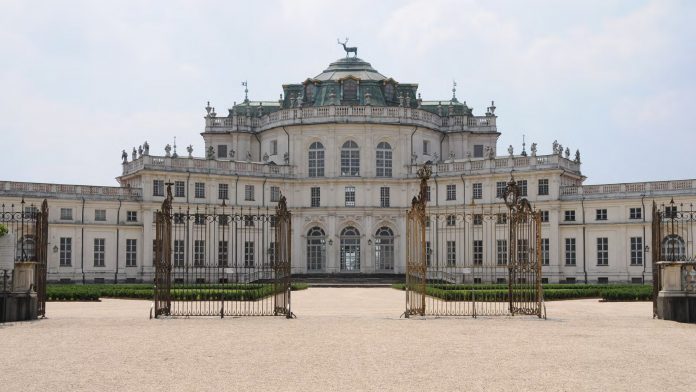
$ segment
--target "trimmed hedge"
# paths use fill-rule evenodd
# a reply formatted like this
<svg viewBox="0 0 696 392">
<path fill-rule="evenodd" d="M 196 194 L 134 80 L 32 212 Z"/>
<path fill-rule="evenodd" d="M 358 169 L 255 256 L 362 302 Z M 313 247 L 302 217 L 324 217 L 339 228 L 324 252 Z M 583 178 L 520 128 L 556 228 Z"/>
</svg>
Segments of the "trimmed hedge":
<svg viewBox="0 0 696 392">
<path fill-rule="evenodd" d="M 622 284 L 610 285 L 586 284 L 543 284 L 544 300 L 559 300 L 589 298 L 600 298 L 605 301 L 652 301 L 652 285 Z M 434 284 L 426 286 L 426 294 L 447 301 L 470 301 L 474 300 L 482 302 L 502 302 L 508 300 L 508 290 L 507 285 L 495 284 L 463 284 L 455 285 Z M 531 297 L 533 293 L 531 286 L 529 290 L 517 288 L 515 292 L 522 295 L 527 291 Z M 405 283 L 392 284 L 393 289 L 405 290 Z"/>
<path fill-rule="evenodd" d="M 47 301 L 97 301 L 102 298 L 141 299 L 151 300 L 154 298 L 153 285 L 147 284 L 48 284 L 47 288 Z M 273 284 L 226 284 L 188 285 L 173 285 L 171 293 L 174 300 L 212 300 L 224 298 L 226 300 L 256 300 L 273 294 Z M 307 283 L 291 283 L 292 291 L 308 289 Z"/>
</svg>

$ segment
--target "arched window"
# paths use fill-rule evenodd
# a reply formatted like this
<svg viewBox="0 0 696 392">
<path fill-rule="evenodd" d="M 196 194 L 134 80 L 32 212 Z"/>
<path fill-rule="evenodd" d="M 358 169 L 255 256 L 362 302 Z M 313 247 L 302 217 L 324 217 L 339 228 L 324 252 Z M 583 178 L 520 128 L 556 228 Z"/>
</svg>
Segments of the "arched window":
<svg viewBox="0 0 696 392">
<path fill-rule="evenodd" d="M 394 85 L 390 83 L 388 83 L 384 85 L 384 96 L 386 101 L 393 101 L 394 99 Z"/>
<path fill-rule="evenodd" d="M 360 167 L 359 149 L 358 145 L 354 141 L 350 140 L 344 143 L 341 149 L 341 176 L 359 176 L 359 165 Z"/>
<path fill-rule="evenodd" d="M 375 243 L 374 247 L 376 267 L 380 270 L 394 270 L 394 235 L 392 230 L 387 227 L 382 227 L 375 233 Z"/>
<path fill-rule="evenodd" d="M 306 102 L 312 103 L 314 100 L 314 94 L 315 88 L 314 84 L 310 83 L 307 83 L 305 87 L 305 98 Z"/>
<path fill-rule="evenodd" d="M 346 271 L 360 271 L 360 233 L 356 228 L 349 226 L 342 230 L 340 237 L 340 269 Z"/>
<path fill-rule="evenodd" d="M 308 271 L 314 271 L 323 270 L 325 266 L 326 257 L 325 234 L 321 228 L 317 227 L 312 227 L 307 234 L 307 267 Z"/>
<path fill-rule="evenodd" d="M 377 147 L 376 154 L 376 177 L 392 177 L 392 150 L 390 144 L 386 142 L 380 142 Z"/>
<path fill-rule="evenodd" d="M 324 154 L 325 156 L 324 146 L 319 142 L 315 142 L 310 145 L 309 152 L 308 163 L 309 173 L 309 177 L 324 177 Z"/>
<path fill-rule="evenodd" d="M 661 261 L 676 261 L 685 260 L 685 244 L 683 239 L 679 236 L 675 234 L 672 234 L 665 237 L 662 242 L 662 255 Z"/>
</svg>

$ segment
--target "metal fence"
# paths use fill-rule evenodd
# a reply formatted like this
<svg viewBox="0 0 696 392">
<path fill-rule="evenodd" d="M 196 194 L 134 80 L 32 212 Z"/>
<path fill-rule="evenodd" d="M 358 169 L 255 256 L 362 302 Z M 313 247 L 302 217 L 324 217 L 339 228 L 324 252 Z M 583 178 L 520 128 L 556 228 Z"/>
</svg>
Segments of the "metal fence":
<svg viewBox="0 0 696 392">
<path fill-rule="evenodd" d="M 248 208 L 221 206 L 184 206 L 172 207 L 170 188 L 161 211 L 156 212 L 155 267 L 155 316 L 242 316 L 281 315 L 292 317 L 290 302 L 291 281 L 290 270 L 290 253 L 291 216 L 287 208 L 285 198 L 281 198 L 275 211 L 267 208 Z"/>
<path fill-rule="evenodd" d="M 425 188 L 428 176 L 428 168 L 420 170 L 421 182 L 421 193 L 414 199 L 407 217 L 407 233 L 408 239 L 406 285 L 406 315 L 465 316 L 486 316 L 523 314 L 545 316 L 541 280 L 541 259 L 540 216 L 525 199 L 519 197 L 519 189 L 514 181 L 509 182 L 504 194 L 506 205 L 478 207 L 462 205 L 426 208 L 427 197 Z"/>
<path fill-rule="evenodd" d="M 10 258 L 15 262 L 35 262 L 34 275 L 34 289 L 37 293 L 38 307 L 37 311 L 38 316 L 45 317 L 46 309 L 47 257 L 48 231 L 48 205 L 46 200 L 43 201 L 40 208 L 34 205 L 27 205 L 23 199 L 18 205 L 9 205 L 1 204 L 0 209 L 0 224 L 4 225 L 9 232 L 5 235 L 14 243 Z M 12 288 L 12 282 L 10 281 L 12 270 L 4 269 L 0 273 L 2 293 L 8 293 Z M 0 316 L 5 314 L 4 295 L 0 309 Z"/>
<path fill-rule="evenodd" d="M 672 198 L 671 203 L 658 205 L 653 202 L 652 217 L 652 234 L 653 306 L 653 315 L 657 317 L 657 300 L 659 293 L 663 288 L 663 268 L 668 264 L 679 265 L 681 270 L 679 284 L 685 293 L 696 293 L 696 210 L 693 204 L 676 204 Z"/>
</svg>

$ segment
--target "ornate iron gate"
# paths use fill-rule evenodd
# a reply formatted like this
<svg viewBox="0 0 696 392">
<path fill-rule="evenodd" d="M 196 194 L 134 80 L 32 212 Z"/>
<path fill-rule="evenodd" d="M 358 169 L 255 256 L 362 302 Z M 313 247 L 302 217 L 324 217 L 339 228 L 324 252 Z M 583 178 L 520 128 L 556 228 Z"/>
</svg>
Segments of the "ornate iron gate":
<svg viewBox="0 0 696 392">
<path fill-rule="evenodd" d="M 33 205 L 27 206 L 23 199 L 17 209 L 15 205 L 6 206 L 2 204 L 0 214 L 0 222 L 7 227 L 9 233 L 15 239 L 14 262 L 35 262 L 34 277 L 34 289 L 37 294 L 38 305 L 37 312 L 38 316 L 45 317 L 46 311 L 46 302 L 48 235 L 48 201 L 44 199 L 40 209 Z M 8 271 L 0 271 L 2 282 L 0 288 L 4 291 L 9 290 Z"/>
<path fill-rule="evenodd" d="M 289 318 L 293 316 L 291 309 L 291 215 L 287 208 L 285 197 L 281 197 L 275 212 L 269 209 L 220 206 L 172 206 L 171 184 L 167 187 L 167 197 L 160 211 L 156 212 L 156 237 L 154 242 L 155 274 L 155 293 L 154 316 L 218 316 L 283 315 Z"/>
<path fill-rule="evenodd" d="M 532 209 L 528 201 L 520 196 L 520 189 L 512 178 L 501 196 L 505 201 L 505 206 L 501 205 L 479 207 L 460 205 L 433 207 L 426 211 L 427 191 L 427 181 L 430 175 L 429 167 L 423 167 L 418 173 L 421 180 L 419 196 L 413 199 L 412 206 L 407 215 L 406 306 L 405 316 L 416 315 L 456 316 L 533 315 L 545 317 L 541 279 L 541 261 L 540 214 Z"/>
</svg>

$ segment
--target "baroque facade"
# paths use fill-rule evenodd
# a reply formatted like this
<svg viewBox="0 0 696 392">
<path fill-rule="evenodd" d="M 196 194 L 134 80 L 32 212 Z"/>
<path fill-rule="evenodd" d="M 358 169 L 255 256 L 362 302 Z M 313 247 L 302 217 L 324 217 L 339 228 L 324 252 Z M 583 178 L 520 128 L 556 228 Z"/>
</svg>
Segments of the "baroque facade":
<svg viewBox="0 0 696 392">
<path fill-rule="evenodd" d="M 498 154 L 495 106 L 493 102 L 484 115 L 477 115 L 454 95 L 450 99 L 430 101 L 421 99 L 417 84 L 401 83 L 380 74 L 368 63 L 353 56 L 333 61 L 322 73 L 301 83 L 285 85 L 278 101 L 243 101 L 221 116 L 208 103 L 204 120 L 205 156 L 194 157 L 190 146 L 183 157 L 167 146 L 163 155 L 152 154 L 147 143 L 131 153 L 124 151 L 119 187 L 0 182 L 0 201 L 8 208 L 25 200 L 27 206 L 48 197 L 50 210 L 48 276 L 50 281 L 97 282 L 151 281 L 153 274 L 154 213 L 164 200 L 166 183 L 172 186 L 175 208 L 228 208 L 272 210 L 283 193 L 293 214 L 292 269 L 294 274 L 330 273 L 405 273 L 405 213 L 418 189 L 416 171 L 424 162 L 433 164 L 429 208 L 502 206 L 501 189 L 514 173 L 529 201 L 542 212 L 543 276 L 550 282 L 650 282 L 651 203 L 692 202 L 696 197 L 696 180 L 594 185 L 583 185 L 580 156 L 554 142 L 551 155 L 538 154 L 536 143 L 518 155 L 509 147 L 506 154 Z M 207 244 L 208 252 L 216 252 L 216 244 Z"/>
</svg>

